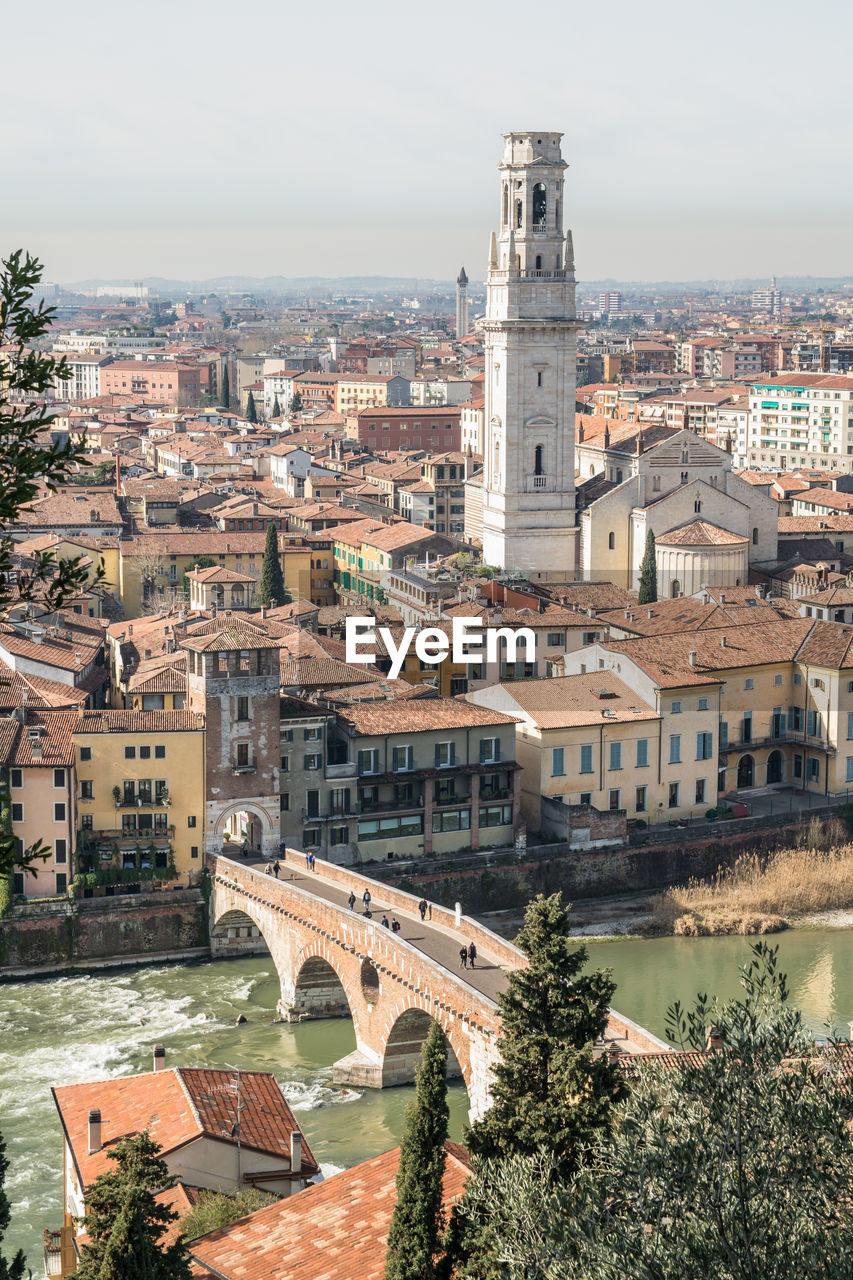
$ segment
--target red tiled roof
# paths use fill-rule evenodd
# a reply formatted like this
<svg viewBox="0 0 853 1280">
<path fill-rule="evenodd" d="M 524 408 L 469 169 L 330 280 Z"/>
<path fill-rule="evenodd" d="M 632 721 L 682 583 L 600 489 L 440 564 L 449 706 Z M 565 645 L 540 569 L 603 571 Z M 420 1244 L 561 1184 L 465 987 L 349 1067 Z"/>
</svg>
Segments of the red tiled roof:
<svg viewBox="0 0 853 1280">
<path fill-rule="evenodd" d="M 52 1088 L 52 1092 L 73 1157 L 84 1186 L 114 1166 L 107 1156 L 111 1147 L 123 1137 L 146 1130 L 162 1148 L 164 1156 L 201 1136 L 232 1143 L 231 1131 L 235 1118 L 234 1072 L 227 1070 L 173 1068 L 139 1075 Z M 271 1072 L 241 1071 L 241 1145 L 289 1162 L 291 1133 L 301 1131 Z M 92 1107 L 101 1110 L 102 1149 L 90 1154 L 88 1150 L 88 1112 Z M 317 1172 L 318 1166 L 303 1135 L 302 1164 L 307 1177 Z"/>
<path fill-rule="evenodd" d="M 199 720 L 195 713 L 185 710 L 90 710 L 84 712 L 78 721 L 75 733 L 153 733 L 194 731 L 200 728 Z"/>
<path fill-rule="evenodd" d="M 396 1199 L 396 1175 L 401 1149 L 397 1148 L 343 1172 L 196 1240 L 190 1246 L 194 1280 L 214 1276 L 219 1280 L 382 1280 L 385 1268 L 386 1240 Z M 461 1197 L 470 1169 L 464 1148 L 448 1142 L 442 1201 L 446 1211 Z"/>
</svg>

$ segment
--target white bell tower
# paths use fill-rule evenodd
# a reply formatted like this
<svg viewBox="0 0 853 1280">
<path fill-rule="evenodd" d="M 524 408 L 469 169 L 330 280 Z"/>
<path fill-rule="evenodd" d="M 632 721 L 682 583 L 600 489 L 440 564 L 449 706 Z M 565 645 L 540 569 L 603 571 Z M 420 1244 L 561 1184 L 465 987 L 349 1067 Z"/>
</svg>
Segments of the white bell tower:
<svg viewBox="0 0 853 1280">
<path fill-rule="evenodd" d="M 577 329 L 572 239 L 563 233 L 564 161 L 561 154 L 561 133 L 530 132 L 505 133 L 501 175 L 501 216 L 499 237 L 492 236 L 487 282 L 484 476 L 483 481 L 483 554 L 486 562 L 542 580 L 561 580 L 572 575 L 577 563 L 574 482 L 574 439 Z"/>
</svg>

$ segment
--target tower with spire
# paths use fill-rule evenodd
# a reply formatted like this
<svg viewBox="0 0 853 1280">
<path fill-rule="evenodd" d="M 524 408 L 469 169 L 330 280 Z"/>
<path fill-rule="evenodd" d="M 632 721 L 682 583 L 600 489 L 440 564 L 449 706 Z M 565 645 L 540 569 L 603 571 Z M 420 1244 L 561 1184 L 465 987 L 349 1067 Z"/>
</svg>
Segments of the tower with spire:
<svg viewBox="0 0 853 1280">
<path fill-rule="evenodd" d="M 572 573 L 577 563 L 574 479 L 574 438 L 577 328 L 572 237 L 563 231 L 563 194 L 565 162 L 561 154 L 562 133 L 526 132 L 505 133 L 500 172 L 500 232 L 491 236 L 485 324 L 485 430 L 483 496 L 483 552 L 486 563 L 521 572 L 535 580 L 562 580 Z"/>
<path fill-rule="evenodd" d="M 460 270 L 457 280 L 456 303 L 456 339 L 462 339 L 468 332 L 468 299 L 467 295 L 468 283 L 468 277 L 463 264 Z"/>
</svg>

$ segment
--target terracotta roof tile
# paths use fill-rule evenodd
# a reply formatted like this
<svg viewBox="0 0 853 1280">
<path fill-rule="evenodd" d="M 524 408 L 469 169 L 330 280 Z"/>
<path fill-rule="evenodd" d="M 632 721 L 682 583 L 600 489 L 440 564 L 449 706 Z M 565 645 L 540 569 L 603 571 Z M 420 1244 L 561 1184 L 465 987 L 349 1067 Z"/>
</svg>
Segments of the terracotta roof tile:
<svg viewBox="0 0 853 1280">
<path fill-rule="evenodd" d="M 701 546 L 746 545 L 749 539 L 706 521 L 693 520 L 656 538 L 657 545 L 668 546 Z"/>
<path fill-rule="evenodd" d="M 414 702 L 410 699 L 401 704 L 398 700 L 357 704 L 340 709 L 339 716 L 342 723 L 350 728 L 354 736 L 377 736 L 389 734 L 412 733 L 517 724 L 517 718 L 494 710 L 454 699 L 438 698 Z"/>
<path fill-rule="evenodd" d="M 399 1147 L 336 1175 L 205 1236 L 190 1244 L 194 1280 L 213 1274 L 218 1280 L 382 1280 L 385 1269 L 386 1241 L 396 1197 L 396 1176 L 400 1152 Z M 463 1148 L 448 1142 L 442 1201 L 447 1211 L 461 1195 L 470 1170 Z"/>
<path fill-rule="evenodd" d="M 154 733 L 194 731 L 200 728 L 199 719 L 194 712 L 185 710 L 88 710 L 79 718 L 75 733 Z"/>
</svg>

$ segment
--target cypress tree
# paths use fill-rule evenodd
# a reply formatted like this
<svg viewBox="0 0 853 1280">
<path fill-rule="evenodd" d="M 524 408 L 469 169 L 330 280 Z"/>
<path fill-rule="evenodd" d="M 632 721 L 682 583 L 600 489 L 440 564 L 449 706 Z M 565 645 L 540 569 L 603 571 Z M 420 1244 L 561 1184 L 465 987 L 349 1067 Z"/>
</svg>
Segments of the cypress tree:
<svg viewBox="0 0 853 1280">
<path fill-rule="evenodd" d="M 224 369 L 221 392 L 221 398 L 222 406 L 225 410 L 229 410 L 231 406 L 230 385 L 229 371 L 227 365 Z"/>
<path fill-rule="evenodd" d="M 655 547 L 655 535 L 650 527 L 647 532 L 644 554 L 641 564 L 638 597 L 638 603 L 642 605 L 656 602 L 658 598 Z"/>
<path fill-rule="evenodd" d="M 261 605 L 275 607 L 288 602 L 289 594 L 285 588 L 278 546 L 278 532 L 275 524 L 271 522 L 268 526 L 263 559 L 260 592 Z"/>
<path fill-rule="evenodd" d="M 401 1146 L 396 1182 L 397 1198 L 388 1235 L 384 1280 L 433 1280 L 435 1257 L 443 1224 L 442 1197 L 449 1113 L 446 1088 L 447 1048 L 443 1031 L 437 1023 L 433 1023 L 425 1043 L 416 1079 L 416 1097 L 407 1110 L 407 1127 Z"/>
<path fill-rule="evenodd" d="M 178 1220 L 177 1214 L 155 1200 L 155 1193 L 173 1186 L 174 1182 L 164 1161 L 158 1158 L 160 1148 L 144 1132 L 116 1143 L 108 1158 L 115 1161 L 117 1168 L 96 1178 L 87 1197 L 89 1209 L 85 1221 L 91 1242 L 84 1249 L 73 1280 L 192 1280 L 182 1236 L 164 1247 L 162 1240 L 170 1225 Z"/>
<path fill-rule="evenodd" d="M 290 412 L 295 413 L 300 412 L 303 408 L 301 395 L 297 390 L 291 399 L 289 408 Z"/>
<path fill-rule="evenodd" d="M 276 393 L 274 400 L 272 411 L 272 417 L 277 418 L 281 416 L 280 404 L 279 403 L 278 395 Z"/>
<path fill-rule="evenodd" d="M 573 946 L 569 934 L 569 912 L 560 893 L 547 897 L 540 895 L 529 904 L 517 943 L 528 958 L 529 965 L 510 974 L 508 986 L 498 999 L 501 1011 L 500 1061 L 494 1069 L 491 1107 L 469 1132 L 468 1146 L 476 1157 L 534 1156 L 544 1146 L 552 1154 L 558 1175 L 568 1177 L 576 1169 L 581 1153 L 597 1132 L 609 1124 L 613 1106 L 623 1095 L 621 1076 L 605 1055 L 594 1059 L 591 1047 L 604 1032 L 615 984 L 606 970 L 582 975 L 587 958 L 586 948 Z"/>
<path fill-rule="evenodd" d="M 249 390 L 247 405 L 247 420 L 251 423 L 257 423 L 258 420 L 256 407 L 253 392 Z"/>
<path fill-rule="evenodd" d="M 4 1190 L 5 1177 L 8 1166 L 8 1160 L 5 1154 L 5 1143 L 0 1135 L 0 1242 L 8 1227 L 11 1215 L 9 1202 Z M 25 1273 L 25 1260 L 22 1251 L 18 1250 L 9 1263 L 0 1254 L 0 1280 L 23 1280 Z"/>
</svg>

